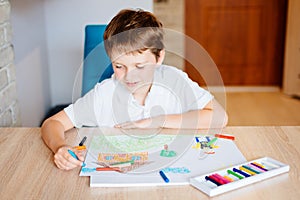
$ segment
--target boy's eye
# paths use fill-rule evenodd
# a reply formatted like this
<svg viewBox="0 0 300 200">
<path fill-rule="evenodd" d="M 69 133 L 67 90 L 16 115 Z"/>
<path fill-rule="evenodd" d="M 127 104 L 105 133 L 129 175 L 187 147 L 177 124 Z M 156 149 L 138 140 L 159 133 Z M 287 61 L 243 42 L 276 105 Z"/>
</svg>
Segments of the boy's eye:
<svg viewBox="0 0 300 200">
<path fill-rule="evenodd" d="M 115 65 L 115 67 L 119 69 L 123 67 L 122 65 Z"/>
<path fill-rule="evenodd" d="M 136 67 L 139 69 L 142 69 L 146 66 L 144 65 L 137 65 Z"/>
</svg>

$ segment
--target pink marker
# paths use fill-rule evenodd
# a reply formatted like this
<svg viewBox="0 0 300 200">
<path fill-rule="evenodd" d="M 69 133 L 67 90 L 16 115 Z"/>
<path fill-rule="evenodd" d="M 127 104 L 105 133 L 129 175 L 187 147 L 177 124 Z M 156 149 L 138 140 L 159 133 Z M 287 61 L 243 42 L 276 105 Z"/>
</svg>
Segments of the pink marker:
<svg viewBox="0 0 300 200">
<path fill-rule="evenodd" d="M 216 173 L 216 174 L 211 175 L 219 180 L 219 183 L 220 181 L 223 185 L 224 184 L 230 183 L 230 181 L 226 179 L 222 176 Z"/>
<path fill-rule="evenodd" d="M 254 166 L 251 162 L 251 164 L 248 164 L 247 166 L 254 169 L 254 170 L 264 173 L 262 172 L 266 172 L 264 170 L 260 168 L 255 165 Z"/>
</svg>

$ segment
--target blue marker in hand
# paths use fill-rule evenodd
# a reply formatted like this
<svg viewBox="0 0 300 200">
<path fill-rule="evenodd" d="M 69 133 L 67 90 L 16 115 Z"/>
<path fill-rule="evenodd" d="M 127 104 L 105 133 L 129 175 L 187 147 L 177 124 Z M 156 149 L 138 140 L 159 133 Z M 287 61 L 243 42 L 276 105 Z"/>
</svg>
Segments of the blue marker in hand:
<svg viewBox="0 0 300 200">
<path fill-rule="evenodd" d="M 79 160 L 79 159 L 74 152 L 69 149 L 68 150 L 68 151 L 72 157 L 73 157 L 78 160 Z M 85 167 L 86 165 L 83 161 L 82 167 Z"/>
</svg>

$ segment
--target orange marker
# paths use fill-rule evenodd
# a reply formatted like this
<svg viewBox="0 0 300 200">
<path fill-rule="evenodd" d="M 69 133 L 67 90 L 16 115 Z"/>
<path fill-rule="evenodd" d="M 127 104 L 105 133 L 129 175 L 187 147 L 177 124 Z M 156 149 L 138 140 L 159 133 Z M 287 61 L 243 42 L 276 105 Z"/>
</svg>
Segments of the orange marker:
<svg viewBox="0 0 300 200">
<path fill-rule="evenodd" d="M 74 147 L 78 150 L 85 150 L 86 148 L 86 146 L 84 145 L 82 146 L 76 146 Z"/>
<path fill-rule="evenodd" d="M 224 178 L 231 182 L 235 181 L 234 180 L 228 176 L 224 175 L 226 176 L 223 176 Z"/>
</svg>

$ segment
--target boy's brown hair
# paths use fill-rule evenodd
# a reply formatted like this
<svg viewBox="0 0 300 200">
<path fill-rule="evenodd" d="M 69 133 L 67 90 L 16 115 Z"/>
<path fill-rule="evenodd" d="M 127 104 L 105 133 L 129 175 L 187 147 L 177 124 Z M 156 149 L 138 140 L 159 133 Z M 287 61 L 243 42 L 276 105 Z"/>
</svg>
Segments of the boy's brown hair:
<svg viewBox="0 0 300 200">
<path fill-rule="evenodd" d="M 147 11 L 140 10 L 132 10 L 126 9 L 120 11 L 110 22 L 106 28 L 104 35 L 104 42 L 106 51 L 110 58 L 124 54 L 133 53 L 141 53 L 144 51 L 149 49 L 156 57 L 158 59 L 161 50 L 164 49 L 163 36 L 163 32 L 162 23 L 151 13 Z"/>
</svg>

